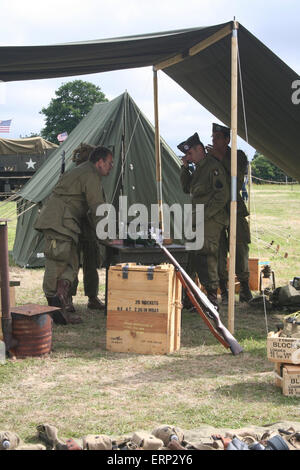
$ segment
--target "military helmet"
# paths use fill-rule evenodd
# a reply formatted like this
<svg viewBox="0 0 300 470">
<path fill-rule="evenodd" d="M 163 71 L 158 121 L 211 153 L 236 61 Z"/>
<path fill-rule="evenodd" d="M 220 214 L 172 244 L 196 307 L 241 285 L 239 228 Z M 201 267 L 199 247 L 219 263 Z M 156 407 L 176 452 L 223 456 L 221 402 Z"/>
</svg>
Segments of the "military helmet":
<svg viewBox="0 0 300 470">
<path fill-rule="evenodd" d="M 88 161 L 90 153 L 94 150 L 95 146 L 89 144 L 83 143 L 81 143 L 78 147 L 73 150 L 72 157 L 72 161 L 76 163 L 77 166 L 84 162 Z"/>
</svg>

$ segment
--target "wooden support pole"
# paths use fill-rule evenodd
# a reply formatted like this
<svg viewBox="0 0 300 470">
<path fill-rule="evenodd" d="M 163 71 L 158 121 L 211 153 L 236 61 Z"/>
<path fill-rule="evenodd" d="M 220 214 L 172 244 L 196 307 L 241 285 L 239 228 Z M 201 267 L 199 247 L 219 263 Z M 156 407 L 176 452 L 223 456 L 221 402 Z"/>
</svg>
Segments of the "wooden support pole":
<svg viewBox="0 0 300 470">
<path fill-rule="evenodd" d="M 162 183 L 161 160 L 161 151 L 160 140 L 159 123 L 158 100 L 158 81 L 157 72 L 153 67 L 153 77 L 154 99 L 154 107 L 155 129 L 155 149 L 156 171 L 157 195 L 158 204 L 159 210 L 159 225 L 163 233 L 163 221 L 162 198 Z"/>
<path fill-rule="evenodd" d="M 251 213 L 251 206 L 252 188 L 252 172 L 251 163 L 249 160 L 248 167 L 248 211 L 250 215 Z M 250 216 L 248 221 L 249 225 L 249 231 L 250 229 L 251 218 Z"/>
<path fill-rule="evenodd" d="M 155 71 L 162 70 L 166 68 L 176 64 L 184 60 L 189 57 L 197 54 L 211 45 L 219 41 L 231 33 L 232 29 L 231 24 L 221 29 L 209 37 L 204 40 L 193 46 L 189 49 L 188 54 L 183 55 L 182 53 L 176 54 L 176 55 L 165 60 L 153 66 Z"/>
<path fill-rule="evenodd" d="M 237 201 L 237 112 L 238 90 L 238 78 L 237 45 L 237 29 L 235 21 L 232 32 L 231 49 L 231 134 L 231 192 L 230 215 L 230 229 L 229 252 L 229 289 L 228 312 L 228 329 L 233 335 L 234 331 L 235 289 L 235 275 L 236 253 L 236 223 Z"/>
</svg>

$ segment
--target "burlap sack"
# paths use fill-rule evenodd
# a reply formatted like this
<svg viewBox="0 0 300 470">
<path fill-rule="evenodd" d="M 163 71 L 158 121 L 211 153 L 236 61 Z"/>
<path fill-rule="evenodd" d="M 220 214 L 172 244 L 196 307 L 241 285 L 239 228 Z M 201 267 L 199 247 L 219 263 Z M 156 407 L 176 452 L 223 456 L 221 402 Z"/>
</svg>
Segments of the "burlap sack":
<svg viewBox="0 0 300 470">
<path fill-rule="evenodd" d="M 156 450 L 162 447 L 163 445 L 163 441 L 152 434 L 143 431 L 139 431 L 134 433 L 131 439 L 131 441 L 137 444 L 137 446 L 145 450 Z"/>
<path fill-rule="evenodd" d="M 184 439 L 184 435 L 183 432 L 180 428 L 171 426 L 169 425 L 162 425 L 152 431 L 152 434 L 159 439 L 162 440 L 165 446 L 168 446 L 171 436 L 173 435 L 177 436 L 178 440 L 181 444 Z"/>
<path fill-rule="evenodd" d="M 112 442 L 111 438 L 105 435 L 87 435 L 87 436 L 83 438 L 83 449 L 86 450 L 112 450 Z"/>
</svg>

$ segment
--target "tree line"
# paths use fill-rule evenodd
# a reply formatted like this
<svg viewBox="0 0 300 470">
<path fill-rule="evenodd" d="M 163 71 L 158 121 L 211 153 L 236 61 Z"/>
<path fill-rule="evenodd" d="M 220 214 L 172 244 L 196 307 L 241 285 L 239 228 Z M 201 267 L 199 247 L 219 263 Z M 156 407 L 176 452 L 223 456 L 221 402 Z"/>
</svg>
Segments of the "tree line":
<svg viewBox="0 0 300 470">
<path fill-rule="evenodd" d="M 256 152 L 251 162 L 251 173 L 253 177 L 259 178 L 263 180 L 278 182 L 294 182 L 295 180 L 291 177 L 287 175 L 279 168 L 266 157 L 262 154 Z M 254 183 L 260 183 L 260 181 L 254 179 Z"/>
</svg>

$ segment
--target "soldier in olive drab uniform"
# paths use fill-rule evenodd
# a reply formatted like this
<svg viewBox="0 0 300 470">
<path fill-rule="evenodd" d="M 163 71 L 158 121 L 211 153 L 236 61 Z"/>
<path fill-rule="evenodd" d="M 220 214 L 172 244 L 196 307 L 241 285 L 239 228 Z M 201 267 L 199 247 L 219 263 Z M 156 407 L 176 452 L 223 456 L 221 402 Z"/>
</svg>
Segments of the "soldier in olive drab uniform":
<svg viewBox="0 0 300 470">
<path fill-rule="evenodd" d="M 62 175 L 48 200 L 42 209 L 35 224 L 35 229 L 43 232 L 45 239 L 45 271 L 43 285 L 43 289 L 49 305 L 62 307 L 60 311 L 53 316 L 55 321 L 62 324 L 80 322 L 81 318 L 72 316 L 68 310 L 70 299 L 71 287 L 77 277 L 79 266 L 78 245 L 83 223 L 89 222 L 91 228 L 95 233 L 98 220 L 96 213 L 97 207 L 104 203 L 101 178 L 108 175 L 113 165 L 113 157 L 111 151 L 104 147 L 96 147 L 92 152 L 87 162 Z"/>
<path fill-rule="evenodd" d="M 101 266 L 100 248 L 96 238 L 95 232 L 91 227 L 87 220 L 82 225 L 82 229 L 79 238 L 79 258 L 82 262 L 84 293 L 88 298 L 88 308 L 100 310 L 105 308 L 105 304 L 98 298 L 99 286 L 99 279 L 98 270 Z M 96 147 L 82 142 L 73 152 L 72 157 L 72 161 L 78 166 L 87 161 L 91 152 Z M 71 296 L 75 296 L 77 291 L 78 283 L 78 276 L 77 276 L 71 288 Z M 68 309 L 70 312 L 75 311 L 71 298 L 70 306 Z M 104 193 L 102 198 L 105 199 Z"/>
<path fill-rule="evenodd" d="M 239 298 L 241 302 L 249 302 L 252 298 L 252 294 L 249 285 L 249 268 L 248 264 L 249 252 L 249 245 L 251 241 L 249 225 L 246 218 L 249 214 L 241 195 L 244 179 L 248 166 L 248 161 L 244 152 L 238 149 L 237 154 L 237 221 L 236 244 L 236 274 L 240 284 L 240 291 Z M 229 146 L 230 138 L 230 128 L 213 123 L 212 145 L 207 152 L 219 159 L 226 171 L 229 186 L 231 179 L 231 150 Z M 227 256 L 229 249 L 229 226 L 222 231 L 220 242 L 219 261 L 219 272 L 221 296 L 224 303 L 228 302 L 228 294 L 227 285 L 228 281 L 227 260 Z M 227 204 L 228 215 L 230 212 L 230 203 Z"/>
<path fill-rule="evenodd" d="M 193 213 L 196 204 L 204 204 L 204 244 L 201 249 L 193 252 L 189 259 L 189 268 L 190 272 L 194 271 L 198 274 L 199 280 L 206 290 L 209 300 L 218 308 L 217 291 L 219 285 L 218 270 L 218 255 L 220 234 L 224 227 L 228 225 L 228 214 L 226 209 L 226 205 L 229 199 L 229 188 L 224 168 L 216 158 L 206 155 L 204 147 L 199 138 L 198 134 L 196 133 L 177 146 L 185 155 L 181 169 L 181 180 L 182 188 L 186 193 L 190 193 L 193 207 Z M 191 172 L 188 165 L 189 161 L 195 163 L 195 170 Z"/>
</svg>

